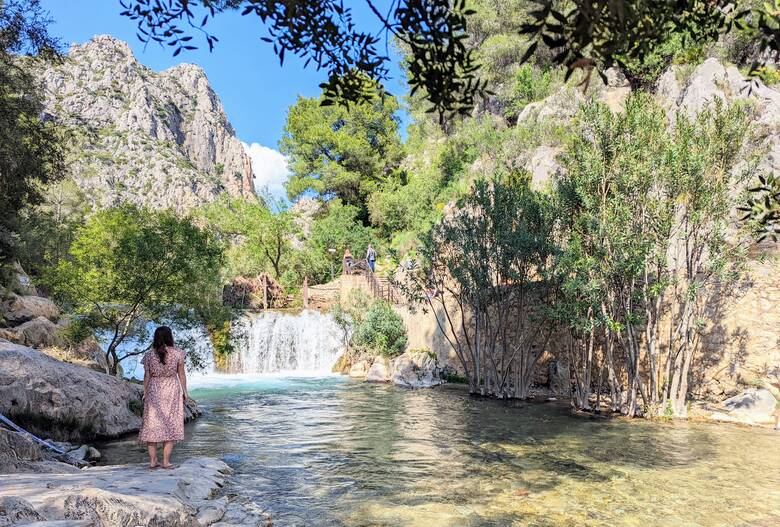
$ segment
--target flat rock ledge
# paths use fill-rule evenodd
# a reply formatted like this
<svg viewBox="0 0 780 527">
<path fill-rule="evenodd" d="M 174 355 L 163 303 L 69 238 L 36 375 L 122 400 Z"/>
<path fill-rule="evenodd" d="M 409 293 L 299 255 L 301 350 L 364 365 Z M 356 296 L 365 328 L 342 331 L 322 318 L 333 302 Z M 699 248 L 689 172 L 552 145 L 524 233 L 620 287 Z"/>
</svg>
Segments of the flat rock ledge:
<svg viewBox="0 0 780 527">
<path fill-rule="evenodd" d="M 56 473 L 26 473 L 0 478 L 0 527 L 12 525 L 28 525 L 68 527 L 150 526 L 183 527 L 213 526 L 218 527 L 271 525 L 270 517 L 255 505 L 228 494 L 225 490 L 227 480 L 232 471 L 223 461 L 210 458 L 191 458 L 169 470 L 159 469 L 151 470 L 144 464 L 91 467 L 81 470 Z"/>
</svg>

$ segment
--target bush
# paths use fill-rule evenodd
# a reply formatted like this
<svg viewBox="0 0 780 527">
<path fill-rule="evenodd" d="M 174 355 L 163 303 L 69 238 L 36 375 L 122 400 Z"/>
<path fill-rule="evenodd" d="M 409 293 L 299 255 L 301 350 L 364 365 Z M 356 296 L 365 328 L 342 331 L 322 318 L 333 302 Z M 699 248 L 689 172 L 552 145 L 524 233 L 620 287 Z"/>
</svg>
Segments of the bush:
<svg viewBox="0 0 780 527">
<path fill-rule="evenodd" d="M 354 345 L 387 357 L 394 357 L 402 353 L 407 343 L 406 329 L 401 318 L 386 301 L 376 301 L 368 308 L 362 321 L 356 328 L 353 339 Z"/>
</svg>

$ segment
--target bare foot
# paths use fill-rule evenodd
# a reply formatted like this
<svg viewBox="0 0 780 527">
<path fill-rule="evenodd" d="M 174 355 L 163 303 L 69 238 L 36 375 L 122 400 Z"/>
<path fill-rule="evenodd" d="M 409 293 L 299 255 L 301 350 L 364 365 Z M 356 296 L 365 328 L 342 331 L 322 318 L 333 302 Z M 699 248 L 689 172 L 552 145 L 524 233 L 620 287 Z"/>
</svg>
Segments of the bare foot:
<svg viewBox="0 0 780 527">
<path fill-rule="evenodd" d="M 172 469 L 175 467 L 171 464 L 163 464 L 162 467 L 164 469 Z"/>
<path fill-rule="evenodd" d="M 151 469 L 155 469 L 159 468 L 160 465 L 155 461 L 155 462 L 150 463 L 149 468 Z"/>
</svg>

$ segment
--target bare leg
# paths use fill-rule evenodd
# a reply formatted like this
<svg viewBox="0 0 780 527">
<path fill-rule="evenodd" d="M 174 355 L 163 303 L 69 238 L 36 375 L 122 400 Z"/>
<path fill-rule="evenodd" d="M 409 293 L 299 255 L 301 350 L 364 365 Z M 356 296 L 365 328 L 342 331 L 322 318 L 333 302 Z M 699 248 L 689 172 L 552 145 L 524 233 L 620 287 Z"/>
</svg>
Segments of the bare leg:
<svg viewBox="0 0 780 527">
<path fill-rule="evenodd" d="M 164 468 L 168 468 L 171 466 L 170 459 L 174 443 L 171 441 L 166 441 L 163 445 L 163 461 L 162 465 Z"/>
<path fill-rule="evenodd" d="M 155 468 L 158 466 L 157 455 L 157 444 L 153 442 L 147 442 L 148 453 L 150 460 L 150 468 Z"/>
</svg>

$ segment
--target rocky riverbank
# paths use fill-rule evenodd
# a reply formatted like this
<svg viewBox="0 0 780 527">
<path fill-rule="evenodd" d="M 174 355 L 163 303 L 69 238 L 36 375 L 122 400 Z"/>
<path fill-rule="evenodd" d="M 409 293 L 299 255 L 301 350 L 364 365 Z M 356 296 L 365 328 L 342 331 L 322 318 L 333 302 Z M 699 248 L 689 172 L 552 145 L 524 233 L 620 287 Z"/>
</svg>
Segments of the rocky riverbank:
<svg viewBox="0 0 780 527">
<path fill-rule="evenodd" d="M 24 470 L 11 477 L 0 477 L 0 527 L 31 524 L 82 527 L 100 527 L 154 525 L 170 527 L 185 526 L 265 526 L 271 524 L 271 519 L 261 508 L 229 492 L 229 477 L 232 471 L 224 462 L 210 458 L 195 458 L 186 460 L 171 470 L 150 469 L 144 464 L 91 467 L 80 469 L 52 460 L 29 439 L 15 432 L 0 431 L 0 445 L 13 448 L 0 449 L 0 472 L 12 468 Z M 14 452 L 13 463 L 8 452 Z"/>
<path fill-rule="evenodd" d="M 415 389 L 428 388 L 442 384 L 442 369 L 438 362 L 436 355 L 425 350 L 410 350 L 392 359 L 382 356 L 353 356 L 349 352 L 344 354 L 333 368 L 334 372 L 344 374 L 356 379 L 362 379 L 367 382 L 386 383 L 393 383 L 404 388 Z"/>
<path fill-rule="evenodd" d="M 61 441 L 84 441 L 100 438 L 112 438 L 136 432 L 140 428 L 142 408 L 141 401 L 142 387 L 138 384 L 74 364 L 63 362 L 37 350 L 0 339 L 0 412 L 13 420 L 19 425 L 37 435 Z M 199 412 L 196 404 L 189 403 L 185 412 L 187 421 L 198 416 Z"/>
<path fill-rule="evenodd" d="M 41 525 L 106 527 L 121 525 L 199 526 L 268 525 L 271 521 L 258 506 L 245 502 L 228 490 L 231 469 L 220 460 L 204 458 L 186 460 L 172 470 L 150 470 L 143 464 L 91 467 L 79 468 L 63 461 L 74 462 L 74 457 L 93 461 L 100 454 L 93 448 L 85 444 L 64 456 L 43 448 L 28 435 L 0 427 L 0 527 L 8 525 Z M 80 366 L 60 361 L 36 350 L 0 339 L 0 412 L 42 437 L 81 442 L 101 438 L 118 437 L 136 432 L 140 425 L 140 403 L 141 387 L 137 384 Z M 194 419 L 200 412 L 194 403 L 187 407 L 187 419 Z M 60 449 L 71 450 L 66 443 L 52 443 Z"/>
</svg>

